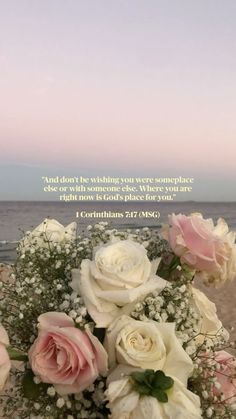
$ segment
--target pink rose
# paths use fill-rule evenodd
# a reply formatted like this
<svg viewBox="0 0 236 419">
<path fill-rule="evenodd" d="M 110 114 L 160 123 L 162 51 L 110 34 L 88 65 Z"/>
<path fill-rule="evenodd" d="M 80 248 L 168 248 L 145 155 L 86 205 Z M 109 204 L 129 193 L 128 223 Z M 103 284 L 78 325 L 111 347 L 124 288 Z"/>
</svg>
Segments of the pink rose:
<svg viewBox="0 0 236 419">
<path fill-rule="evenodd" d="M 11 365 L 11 364 L 8 353 L 5 347 L 9 345 L 9 339 L 6 331 L 2 325 L 0 325 L 0 390 L 2 390 L 8 377 L 10 371 Z"/>
<path fill-rule="evenodd" d="M 198 276 L 212 282 L 223 282 L 228 279 L 231 280 L 236 276 L 236 258 L 235 233 L 229 233 L 227 223 L 222 219 L 218 219 L 216 227 L 211 219 L 203 219 L 202 215 L 196 213 L 189 216 L 181 214 L 176 215 L 172 214 L 169 218 L 170 226 L 165 226 L 162 233 L 164 238 L 169 242 L 171 248 L 176 255 L 180 257 L 182 263 L 185 263 L 198 272 Z"/>
<path fill-rule="evenodd" d="M 217 351 L 216 354 L 215 361 L 220 364 L 221 368 L 220 370 L 216 372 L 217 381 L 220 383 L 221 387 L 219 390 L 215 389 L 215 395 L 222 393 L 224 394 L 225 400 L 228 404 L 230 404 L 236 401 L 236 360 L 232 355 L 225 351 Z"/>
<path fill-rule="evenodd" d="M 75 327 L 73 320 L 64 313 L 51 312 L 39 315 L 39 335 L 30 349 L 29 354 L 29 359 L 33 372 L 40 377 L 43 382 L 54 384 L 57 391 L 62 394 L 77 393 L 87 388 L 100 374 L 104 375 L 107 371 L 107 353 L 97 338 L 91 333 L 89 329 L 82 331 Z"/>
</svg>

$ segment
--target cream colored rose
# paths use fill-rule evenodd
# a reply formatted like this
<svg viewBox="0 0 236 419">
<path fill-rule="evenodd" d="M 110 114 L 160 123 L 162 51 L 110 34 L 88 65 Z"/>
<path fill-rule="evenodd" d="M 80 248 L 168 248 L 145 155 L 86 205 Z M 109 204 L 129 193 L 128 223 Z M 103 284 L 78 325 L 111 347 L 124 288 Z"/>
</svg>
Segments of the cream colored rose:
<svg viewBox="0 0 236 419">
<path fill-rule="evenodd" d="M 204 340 L 204 335 L 210 343 L 214 343 L 214 337 L 222 335 L 224 336 L 225 340 L 228 340 L 229 336 L 228 332 L 223 328 L 222 323 L 217 316 L 217 312 L 216 305 L 208 299 L 208 297 L 201 291 L 194 287 L 191 287 L 194 303 L 197 310 L 199 314 L 200 319 L 199 326 L 199 331 L 200 335 L 195 338 L 195 341 L 200 344 L 202 344 Z"/>
<path fill-rule="evenodd" d="M 113 370 L 110 375 L 109 381 L 119 379 L 124 374 L 128 374 L 134 370 L 141 369 L 163 370 L 168 375 L 175 376 L 186 385 L 188 379 L 193 369 L 193 365 L 192 361 L 182 347 L 176 336 L 174 323 L 158 323 L 154 321 L 139 321 L 124 315 L 114 321 L 107 330 L 104 345 L 107 351 L 109 365 Z"/>
<path fill-rule="evenodd" d="M 57 221 L 53 219 L 45 219 L 41 224 L 32 231 L 26 234 L 20 244 L 21 248 L 25 248 L 26 249 L 34 245 L 37 247 L 48 247 L 52 243 L 59 243 L 57 244 L 67 243 L 75 240 L 76 236 L 76 232 L 77 224 L 74 222 L 70 223 L 66 228 Z"/>
<path fill-rule="evenodd" d="M 181 381 L 174 377 L 174 386 L 168 392 L 168 403 L 160 403 L 156 398 L 149 396 L 142 396 L 133 390 L 131 380 L 127 377 L 116 381 L 113 381 L 109 384 L 106 395 L 109 402 L 108 406 L 111 411 L 111 419 L 194 419 L 201 419 L 200 398 L 188 390 Z"/>
<path fill-rule="evenodd" d="M 124 240 L 111 243 L 102 246 L 95 251 L 94 259 L 91 261 L 86 259 L 82 261 L 80 270 L 76 269 L 72 271 L 72 288 L 80 293 L 83 298 L 90 315 L 96 323 L 97 327 L 106 327 L 117 317 L 122 313 L 120 308 L 144 298 L 148 294 L 154 291 L 160 291 L 166 286 L 166 281 L 155 275 L 158 263 L 157 261 L 151 263 L 148 258 L 146 249 L 142 245 L 130 240 Z"/>
<path fill-rule="evenodd" d="M 221 271 L 219 276 L 216 275 L 209 279 L 212 281 L 221 284 L 228 280 L 231 281 L 236 279 L 236 246 L 235 242 L 236 238 L 236 232 L 230 232 L 227 224 L 224 219 L 220 218 L 217 223 L 217 225 L 214 229 L 215 234 L 220 237 L 224 241 L 226 252 L 227 257 L 221 267 Z"/>
</svg>

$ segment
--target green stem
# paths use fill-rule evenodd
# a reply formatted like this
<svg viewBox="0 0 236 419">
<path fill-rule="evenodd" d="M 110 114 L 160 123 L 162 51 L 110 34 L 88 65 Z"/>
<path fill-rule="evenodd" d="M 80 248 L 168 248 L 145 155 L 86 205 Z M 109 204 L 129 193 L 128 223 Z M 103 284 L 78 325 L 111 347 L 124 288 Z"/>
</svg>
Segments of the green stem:
<svg viewBox="0 0 236 419">
<path fill-rule="evenodd" d="M 28 361 L 28 355 L 25 353 L 21 351 L 15 349 L 11 347 L 8 347 L 7 349 L 10 359 L 16 361 Z"/>
</svg>

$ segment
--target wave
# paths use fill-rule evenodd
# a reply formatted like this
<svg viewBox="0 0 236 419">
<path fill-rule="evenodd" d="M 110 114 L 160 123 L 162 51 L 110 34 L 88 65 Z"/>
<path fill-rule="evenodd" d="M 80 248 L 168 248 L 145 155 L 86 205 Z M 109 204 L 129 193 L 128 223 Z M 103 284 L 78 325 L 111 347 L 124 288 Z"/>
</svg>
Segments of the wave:
<svg viewBox="0 0 236 419">
<path fill-rule="evenodd" d="M 0 240 L 0 246 L 11 244 L 18 244 L 19 242 L 19 240 L 8 241 L 6 240 Z"/>
</svg>

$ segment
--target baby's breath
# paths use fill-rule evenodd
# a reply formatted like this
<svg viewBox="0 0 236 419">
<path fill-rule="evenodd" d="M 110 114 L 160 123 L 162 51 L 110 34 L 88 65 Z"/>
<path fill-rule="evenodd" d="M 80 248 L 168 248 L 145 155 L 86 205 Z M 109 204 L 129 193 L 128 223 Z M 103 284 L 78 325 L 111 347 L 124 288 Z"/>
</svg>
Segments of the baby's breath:
<svg viewBox="0 0 236 419">
<path fill-rule="evenodd" d="M 229 404 L 223 397 L 220 384 L 216 378 L 216 373 L 221 367 L 215 360 L 215 351 L 226 347 L 223 327 L 215 336 L 207 335 L 201 336 L 201 345 L 198 340 L 201 316 L 193 303 L 192 286 L 194 272 L 181 264 L 179 258 L 171 253 L 167 242 L 160 238 L 157 229 L 120 230 L 113 228 L 105 221 L 90 226 L 74 241 L 63 243 L 53 243 L 43 236 L 46 246 L 39 246 L 37 237 L 27 248 L 20 244 L 17 251 L 17 257 L 9 281 L 0 283 L 0 321 L 8 331 L 12 347 L 27 352 L 38 335 L 37 320 L 39 315 L 48 311 L 63 312 L 73 319 L 75 326 L 82 329 L 88 326 L 93 330 L 95 325 L 88 313 L 83 300 L 79 294 L 71 288 L 72 268 L 79 268 L 83 259 L 92 259 L 96 250 L 99 246 L 115 240 L 133 240 L 145 247 L 150 261 L 161 258 L 157 273 L 167 280 L 165 288 L 159 293 L 154 292 L 135 304 L 130 315 L 137 320 L 152 320 L 158 322 L 174 322 L 177 336 L 180 342 L 193 362 L 193 373 L 189 380 L 188 388 L 200 397 L 203 418 L 224 419 L 236 419 L 236 403 Z M 12 384 L 0 398 L 0 403 L 4 413 L 4 418 L 23 419 L 105 419 L 110 415 L 105 402 L 106 379 L 100 377 L 84 391 L 78 394 L 63 396 L 57 393 L 56 388 L 51 384 L 45 384 L 37 377 L 33 377 L 33 384 L 38 390 L 36 398 L 26 398 L 22 382 L 30 365 L 26 364 L 24 368 L 12 368 L 10 380 Z M 94 330 L 94 334 L 103 336 L 105 331 Z M 235 343 L 229 345 L 232 352 L 235 348 Z"/>
</svg>

